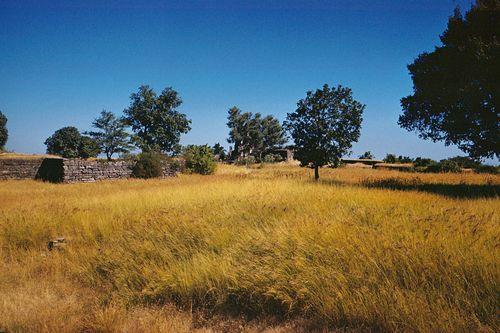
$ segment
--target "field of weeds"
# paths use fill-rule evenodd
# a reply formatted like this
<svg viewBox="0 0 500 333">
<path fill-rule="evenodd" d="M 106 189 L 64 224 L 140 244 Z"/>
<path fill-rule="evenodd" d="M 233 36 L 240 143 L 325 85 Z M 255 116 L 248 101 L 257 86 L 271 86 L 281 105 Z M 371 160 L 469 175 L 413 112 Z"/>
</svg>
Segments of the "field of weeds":
<svg viewBox="0 0 500 333">
<path fill-rule="evenodd" d="M 320 182 L 313 182 L 311 170 L 292 166 L 269 166 L 250 168 L 221 165 L 214 176 L 181 175 L 177 178 L 158 180 L 126 180 L 64 185 L 27 181 L 0 181 L 0 332 L 210 332 L 411 331 L 430 332 L 499 331 L 500 285 L 500 176 L 471 174 L 414 174 L 389 171 L 357 169 L 322 169 Z M 49 252 L 47 242 L 63 236 L 66 241 Z"/>
</svg>

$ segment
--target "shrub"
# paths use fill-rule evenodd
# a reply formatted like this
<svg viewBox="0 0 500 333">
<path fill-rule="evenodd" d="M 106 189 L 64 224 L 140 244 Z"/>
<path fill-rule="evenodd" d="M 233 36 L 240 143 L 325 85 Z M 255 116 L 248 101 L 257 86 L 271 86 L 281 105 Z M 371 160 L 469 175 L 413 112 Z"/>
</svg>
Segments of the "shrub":
<svg viewBox="0 0 500 333">
<path fill-rule="evenodd" d="M 500 173 L 500 168 L 499 166 L 485 165 L 481 165 L 476 168 L 475 169 L 476 172 L 481 173 L 487 173 L 496 174 Z"/>
<path fill-rule="evenodd" d="M 190 173 L 196 173 L 204 175 L 214 174 L 216 167 L 215 157 L 212 149 L 207 145 L 190 145 L 185 148 L 183 155 L 185 162 L 185 170 Z"/>
<path fill-rule="evenodd" d="M 462 171 L 462 168 L 454 161 L 446 160 L 442 160 L 438 163 L 436 162 L 431 164 L 427 166 L 426 172 L 443 172 L 458 173 Z"/>
<path fill-rule="evenodd" d="M 7 122 L 7 118 L 0 110 L 0 151 L 3 151 L 4 148 L 8 138 L 8 131 L 6 126 Z"/>
<path fill-rule="evenodd" d="M 144 179 L 160 177 L 162 174 L 162 158 L 160 153 L 154 152 L 143 152 L 137 156 L 137 162 L 133 169 L 133 176 L 137 178 L 142 178 Z"/>
<path fill-rule="evenodd" d="M 263 159 L 263 162 L 266 163 L 275 163 L 283 161 L 283 160 L 282 156 L 278 154 L 274 154 L 270 153 L 271 154 L 266 154 Z"/>
</svg>

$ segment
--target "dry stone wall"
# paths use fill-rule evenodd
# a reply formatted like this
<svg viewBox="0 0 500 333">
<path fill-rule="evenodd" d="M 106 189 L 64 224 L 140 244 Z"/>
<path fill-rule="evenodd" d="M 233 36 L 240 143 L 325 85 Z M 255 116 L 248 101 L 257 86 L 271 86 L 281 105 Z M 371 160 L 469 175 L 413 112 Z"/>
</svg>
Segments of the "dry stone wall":
<svg viewBox="0 0 500 333">
<path fill-rule="evenodd" d="M 0 159 L 0 180 L 15 179 L 38 179 L 46 181 L 67 183 L 84 182 L 92 182 L 100 180 L 120 179 L 132 177 L 132 172 L 135 162 L 122 160 L 113 161 L 53 158 L 41 158 L 39 159 Z M 164 162 L 163 171 L 163 177 L 168 177 L 175 176 L 180 170 L 172 164 Z"/>
<path fill-rule="evenodd" d="M 44 159 L 43 158 L 35 159 L 16 159 L 0 159 L 0 180 L 15 179 L 35 179 Z"/>
</svg>

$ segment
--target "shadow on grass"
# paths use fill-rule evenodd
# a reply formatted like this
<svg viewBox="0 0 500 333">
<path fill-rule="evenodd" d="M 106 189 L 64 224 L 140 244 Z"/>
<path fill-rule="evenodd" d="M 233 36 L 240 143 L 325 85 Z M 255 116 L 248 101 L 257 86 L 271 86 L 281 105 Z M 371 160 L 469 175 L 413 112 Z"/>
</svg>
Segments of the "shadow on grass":
<svg viewBox="0 0 500 333">
<path fill-rule="evenodd" d="M 417 177 L 413 178 L 406 178 L 390 177 L 392 178 L 380 179 L 366 179 L 357 184 L 351 184 L 336 180 L 327 180 L 329 179 L 320 180 L 321 183 L 332 185 L 342 185 L 359 186 L 369 188 L 389 189 L 393 190 L 412 191 L 418 191 L 442 195 L 447 197 L 456 198 L 474 199 L 485 198 L 494 198 L 500 196 L 500 185 L 490 184 L 471 184 L 461 183 L 457 184 L 435 183 L 425 183 Z"/>
</svg>

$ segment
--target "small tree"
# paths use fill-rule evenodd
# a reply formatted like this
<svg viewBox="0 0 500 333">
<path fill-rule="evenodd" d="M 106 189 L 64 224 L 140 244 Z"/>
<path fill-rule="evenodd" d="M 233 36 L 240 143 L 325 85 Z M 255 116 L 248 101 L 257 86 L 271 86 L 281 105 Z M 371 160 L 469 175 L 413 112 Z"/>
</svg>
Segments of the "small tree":
<svg viewBox="0 0 500 333">
<path fill-rule="evenodd" d="M 100 151 L 98 144 L 90 137 L 81 135 L 77 128 L 71 126 L 65 127 L 58 130 L 44 142 L 47 147 L 47 153 L 61 156 L 65 158 L 82 158 L 97 157 Z"/>
<path fill-rule="evenodd" d="M 6 126 L 7 122 L 7 118 L 0 110 L 0 151 L 4 149 L 7 141 L 8 139 L 8 131 Z"/>
<path fill-rule="evenodd" d="M 366 151 L 368 152 L 364 152 L 361 156 L 360 154 L 359 159 L 366 159 L 371 160 L 369 159 L 374 159 L 374 157 L 370 151 Z"/>
<path fill-rule="evenodd" d="M 131 95 L 131 102 L 130 107 L 124 110 L 126 124 L 130 126 L 135 133 L 134 140 L 139 147 L 144 151 L 153 151 L 155 150 L 167 153 L 173 152 L 179 144 L 181 135 L 186 133 L 191 129 L 190 124 L 191 122 L 186 115 L 175 110 L 183 103 L 175 90 L 168 88 L 164 89 L 159 96 L 148 86 L 141 86 L 138 92 Z"/>
<path fill-rule="evenodd" d="M 59 155 L 66 158 L 75 158 L 79 157 L 81 142 L 81 135 L 76 127 L 68 126 L 70 127 L 64 127 L 58 130 L 50 137 L 44 142 L 47 147 L 47 153 L 52 154 Z"/>
<path fill-rule="evenodd" d="M 207 145 L 190 145 L 185 148 L 183 155 L 185 161 L 185 165 L 186 171 L 199 174 L 206 175 L 215 173 L 216 165 L 215 158 L 212 149 Z"/>
<path fill-rule="evenodd" d="M 394 163 L 398 162 L 398 159 L 396 155 L 394 154 L 387 154 L 385 158 L 382 160 L 386 163 Z"/>
<path fill-rule="evenodd" d="M 212 148 L 214 155 L 218 155 L 219 156 L 219 160 L 222 161 L 226 160 L 227 157 L 226 152 L 224 148 L 220 143 L 216 143 Z"/>
<path fill-rule="evenodd" d="M 338 165 L 340 161 L 341 156 L 349 152 L 353 142 L 359 139 L 364 105 L 353 99 L 351 89 L 340 86 L 331 89 L 325 84 L 322 89 L 318 89 L 314 93 L 308 90 L 306 98 L 300 100 L 297 104 L 297 108 L 295 112 L 287 114 L 287 118 L 284 124 L 294 141 L 296 150 L 294 157 L 299 160 L 302 166 L 308 166 L 315 169 L 315 180 L 319 179 L 319 167 L 329 164 Z"/>
<path fill-rule="evenodd" d="M 261 157 L 263 152 L 264 153 L 282 146 L 286 143 L 285 133 L 279 121 L 274 116 L 268 115 L 262 119 L 261 126 L 263 140 L 262 145 L 260 152 L 259 152 Z"/>
<path fill-rule="evenodd" d="M 126 125 L 123 119 L 119 119 L 111 112 L 103 110 L 98 118 L 93 121 L 93 126 L 100 131 L 92 131 L 87 133 L 98 143 L 100 149 L 106 156 L 110 161 L 115 153 L 128 153 L 132 147 L 130 144 L 129 135 L 125 130 Z"/>
</svg>

